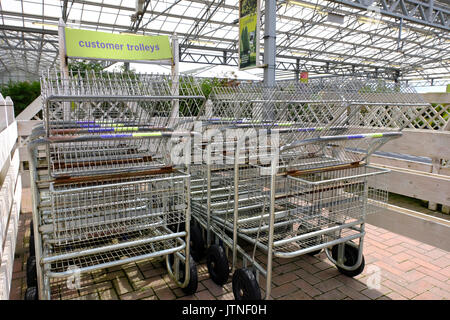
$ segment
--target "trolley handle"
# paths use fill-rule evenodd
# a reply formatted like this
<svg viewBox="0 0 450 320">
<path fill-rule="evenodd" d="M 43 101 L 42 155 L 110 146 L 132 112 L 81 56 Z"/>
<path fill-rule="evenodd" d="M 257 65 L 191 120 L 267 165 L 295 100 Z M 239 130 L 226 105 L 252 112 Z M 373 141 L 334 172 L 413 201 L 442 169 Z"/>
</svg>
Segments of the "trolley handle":
<svg viewBox="0 0 450 320">
<path fill-rule="evenodd" d="M 96 135 L 65 136 L 56 136 L 44 138 L 41 143 L 57 143 L 72 142 L 93 141 L 115 139 L 156 139 L 177 137 L 181 137 L 196 136 L 201 134 L 193 131 L 172 132 L 158 131 L 147 131 L 145 132 L 138 132 L 116 133 Z"/>
<path fill-rule="evenodd" d="M 329 142 L 342 141 L 358 139 L 375 139 L 384 138 L 393 139 L 398 138 L 402 136 L 402 132 L 387 132 L 383 133 L 373 133 L 349 135 L 325 136 L 297 141 L 280 147 L 280 153 L 292 149 L 304 146 L 309 144 L 318 143 Z"/>
</svg>

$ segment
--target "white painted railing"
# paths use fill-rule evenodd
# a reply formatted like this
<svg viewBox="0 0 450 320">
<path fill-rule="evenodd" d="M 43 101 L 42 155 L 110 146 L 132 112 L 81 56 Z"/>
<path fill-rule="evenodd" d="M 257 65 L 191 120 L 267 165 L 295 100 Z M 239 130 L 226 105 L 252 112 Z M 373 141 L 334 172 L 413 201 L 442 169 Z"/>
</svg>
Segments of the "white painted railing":
<svg viewBox="0 0 450 320">
<path fill-rule="evenodd" d="M 431 159 L 431 163 L 381 156 L 372 156 L 372 164 L 392 169 L 389 178 L 389 191 L 395 193 L 427 201 L 430 210 L 437 210 L 441 204 L 440 210 L 444 213 L 450 214 L 450 93 L 434 93 L 423 95 L 426 101 L 432 104 L 428 109 L 424 110 L 418 120 L 413 123 L 408 129 L 403 130 L 403 136 L 388 143 L 382 147 L 380 151 L 389 152 L 419 157 L 426 157 Z"/>
<path fill-rule="evenodd" d="M 3 99 L 0 93 L 0 262 L 0 300 L 5 300 L 9 299 L 14 261 L 14 255 L 15 251 L 21 203 L 22 188 L 21 177 L 19 173 L 20 160 L 19 153 L 16 148 L 16 144 L 18 137 L 18 131 L 17 122 L 14 118 L 14 111 L 13 104 L 10 98 Z"/>
</svg>

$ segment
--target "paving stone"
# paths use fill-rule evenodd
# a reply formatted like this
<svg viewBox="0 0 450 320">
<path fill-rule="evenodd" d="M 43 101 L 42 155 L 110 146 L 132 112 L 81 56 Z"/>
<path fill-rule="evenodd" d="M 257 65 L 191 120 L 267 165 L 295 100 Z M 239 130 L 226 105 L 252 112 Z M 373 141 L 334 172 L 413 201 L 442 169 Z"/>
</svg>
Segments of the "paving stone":
<svg viewBox="0 0 450 320">
<path fill-rule="evenodd" d="M 291 282 L 299 278 L 293 273 L 284 273 L 286 274 L 278 275 L 274 276 L 272 279 L 273 283 L 278 286 L 286 283 Z"/>
<path fill-rule="evenodd" d="M 383 282 L 384 285 L 389 288 L 407 298 L 410 299 L 417 295 L 417 294 L 408 289 L 393 282 L 389 280 L 387 280 Z"/>
<path fill-rule="evenodd" d="M 297 287 L 295 286 L 291 283 L 287 283 L 280 286 L 271 289 L 271 296 L 276 299 L 280 298 L 283 296 L 285 296 L 297 290 Z"/>
<path fill-rule="evenodd" d="M 133 291 L 133 289 L 129 282 L 127 278 L 123 277 L 115 279 L 114 278 L 113 283 L 115 288 L 118 294 L 120 295 Z"/>
<path fill-rule="evenodd" d="M 342 275 L 340 275 L 335 278 L 346 286 L 350 287 L 359 292 L 367 288 L 367 285 L 364 283 L 356 279 Z"/>
<path fill-rule="evenodd" d="M 213 296 L 220 296 L 226 293 L 228 291 L 222 286 L 220 286 L 215 283 L 210 279 L 208 279 L 201 282 L 202 286 L 208 290 Z"/>
<path fill-rule="evenodd" d="M 439 299 L 443 299 L 448 300 L 450 299 L 450 292 L 444 290 L 437 287 L 434 287 L 429 290 L 429 291 L 435 295 L 439 297 Z"/>
<path fill-rule="evenodd" d="M 323 294 L 316 297 L 315 298 L 315 299 L 320 300 L 341 300 L 345 298 L 347 296 L 340 291 L 336 289 L 334 289 L 332 290 L 327 292 Z"/>
<path fill-rule="evenodd" d="M 314 276 L 322 280 L 326 280 L 337 276 L 341 274 L 340 273 L 336 267 L 333 267 L 319 272 L 314 274 Z"/>
<path fill-rule="evenodd" d="M 445 269 L 445 268 L 450 266 L 450 254 L 443 256 L 432 261 L 433 264 L 441 268 Z"/>
<path fill-rule="evenodd" d="M 404 287 L 411 291 L 416 293 L 417 294 L 421 294 L 429 290 L 435 286 L 424 278 L 420 279 L 411 283 Z"/>
<path fill-rule="evenodd" d="M 440 297 L 429 291 L 427 291 L 413 298 L 413 300 L 440 300 Z"/>
<path fill-rule="evenodd" d="M 414 282 L 415 282 L 426 276 L 425 274 L 414 269 L 404 273 L 402 276 L 404 279 L 411 283 Z"/>
<path fill-rule="evenodd" d="M 114 289 L 110 289 L 99 292 L 99 293 L 101 300 L 117 300 L 119 299 Z"/>
<path fill-rule="evenodd" d="M 315 285 L 314 287 L 318 289 L 323 292 L 327 292 L 331 290 L 335 289 L 343 285 L 341 282 L 333 278 L 331 278 Z"/>
<path fill-rule="evenodd" d="M 292 282 L 295 286 L 299 288 L 310 296 L 313 297 L 322 294 L 322 292 L 317 288 L 313 286 L 309 283 L 302 279 L 299 279 L 293 282 Z"/>
<path fill-rule="evenodd" d="M 396 254 L 392 256 L 391 255 L 391 259 L 398 263 L 400 263 L 408 260 L 414 257 L 410 255 L 405 252 L 401 252 Z"/>
<path fill-rule="evenodd" d="M 337 289 L 345 295 L 353 300 L 369 300 L 371 299 L 362 294 L 356 290 L 348 286 L 343 285 L 343 286 L 338 287 Z"/>
<path fill-rule="evenodd" d="M 177 298 L 170 288 L 166 287 L 161 287 L 163 288 L 154 289 L 154 291 L 159 300 L 173 300 Z"/>
<path fill-rule="evenodd" d="M 449 278 L 450 278 L 450 266 L 447 267 L 443 269 L 439 270 L 440 273 Z"/>
<path fill-rule="evenodd" d="M 369 288 L 362 290 L 361 293 L 370 298 L 374 300 L 384 295 L 386 295 L 391 292 L 392 292 L 392 290 L 381 285 L 379 289 Z"/>
<path fill-rule="evenodd" d="M 387 293 L 387 297 L 388 297 L 392 300 L 407 300 L 407 298 L 406 298 L 400 294 L 396 292 L 392 292 L 388 294 Z M 377 300 L 379 300 L 378 298 Z"/>
<path fill-rule="evenodd" d="M 421 266 L 416 269 L 416 270 L 425 274 L 432 277 L 433 278 L 442 282 L 446 281 L 448 278 L 448 277 L 439 272 L 433 271 L 428 269 L 428 268 Z"/>
<path fill-rule="evenodd" d="M 148 288 L 149 289 L 139 291 L 135 291 L 121 295 L 120 298 L 122 300 L 138 300 L 152 296 L 156 295 L 155 294 L 152 289 Z"/>
<path fill-rule="evenodd" d="M 215 298 L 209 290 L 202 290 L 204 291 L 196 292 L 195 294 L 196 298 L 200 300 L 211 300 Z"/>
<path fill-rule="evenodd" d="M 303 279 L 312 285 L 319 283 L 321 280 L 308 272 L 302 269 L 295 271 L 295 274 L 299 276 L 302 280 Z"/>
</svg>

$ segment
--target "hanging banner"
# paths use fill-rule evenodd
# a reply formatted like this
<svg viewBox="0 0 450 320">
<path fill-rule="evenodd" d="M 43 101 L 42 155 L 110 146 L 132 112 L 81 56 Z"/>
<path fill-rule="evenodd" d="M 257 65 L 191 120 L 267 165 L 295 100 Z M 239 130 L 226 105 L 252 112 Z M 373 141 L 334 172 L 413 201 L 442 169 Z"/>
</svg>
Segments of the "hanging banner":
<svg viewBox="0 0 450 320">
<path fill-rule="evenodd" d="M 260 0 L 240 0 L 239 3 L 240 12 L 239 17 L 239 68 L 240 70 L 252 68 L 259 66 L 260 45 L 259 41 L 260 39 L 259 35 L 260 31 Z"/>
<path fill-rule="evenodd" d="M 164 60 L 172 58 L 172 52 L 168 36 L 147 36 L 127 34 L 116 34 L 77 29 L 65 28 L 65 35 L 66 55 L 73 58 L 102 59 L 124 61 L 138 61 L 143 62 L 151 60 Z"/>
</svg>

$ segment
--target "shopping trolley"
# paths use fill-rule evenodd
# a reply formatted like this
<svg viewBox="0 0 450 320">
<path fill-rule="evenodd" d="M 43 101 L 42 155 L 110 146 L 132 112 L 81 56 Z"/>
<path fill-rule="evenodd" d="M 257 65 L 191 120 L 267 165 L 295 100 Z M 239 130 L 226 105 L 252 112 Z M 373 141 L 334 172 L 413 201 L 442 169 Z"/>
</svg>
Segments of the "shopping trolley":
<svg viewBox="0 0 450 320">
<path fill-rule="evenodd" d="M 232 250 L 233 290 L 236 299 L 256 299 L 261 297 L 257 279 L 261 273 L 266 279 L 265 297 L 270 297 L 273 258 L 295 257 L 307 253 L 316 254 L 324 248 L 328 257 L 344 275 L 355 276 L 363 271 L 364 259 L 362 254 L 365 217 L 379 207 L 372 204 L 387 202 L 387 194 L 382 179 L 387 170 L 369 166 L 370 155 L 386 142 L 401 135 L 401 129 L 416 117 L 419 110 L 427 104 L 406 87 L 377 82 L 342 79 L 336 83 L 314 84 L 310 86 L 287 83 L 278 88 L 262 89 L 257 101 L 270 115 L 262 119 L 246 119 L 246 126 L 258 127 L 262 124 L 280 135 L 280 144 L 271 155 L 270 164 L 251 163 L 251 157 L 244 157 L 248 164 L 240 160 L 247 150 L 242 138 L 234 143 L 234 164 L 224 170 L 206 166 L 206 170 L 197 167 L 197 174 L 206 176 L 207 184 L 196 188 L 205 190 L 204 197 L 191 198 L 193 214 L 201 225 L 212 230 L 221 243 Z M 217 249 L 211 256 L 210 275 L 218 284 L 223 284 L 228 277 L 228 267 L 217 267 L 219 261 L 225 265 L 225 249 Z M 254 100 L 246 98 L 247 102 L 238 99 L 232 103 L 237 107 L 237 117 L 228 117 L 234 125 L 242 123 L 242 106 L 247 107 Z M 256 248 L 262 249 L 267 255 L 267 267 L 263 267 L 255 258 Z M 253 252 L 246 252 L 237 243 L 238 238 L 253 244 Z M 238 253 L 243 259 L 244 268 L 236 269 Z M 273 130 L 281 123 L 285 127 L 280 130 Z M 231 110 L 221 107 L 223 101 L 219 101 L 219 110 Z M 303 120 L 298 114 L 306 114 Z M 253 268 L 246 268 L 249 262 Z M 309 93 L 305 100 L 305 90 Z M 233 95 L 227 99 L 235 99 Z"/>
<path fill-rule="evenodd" d="M 33 221 L 38 289 L 40 299 L 51 298 L 52 280 L 150 258 L 165 257 L 168 273 L 187 294 L 195 293 L 197 286 L 197 270 L 189 251 L 190 223 L 190 176 L 183 166 L 174 164 L 170 155 L 171 141 L 191 136 L 193 121 L 201 112 L 205 100 L 193 78 L 180 78 L 179 94 L 173 95 L 169 78 L 157 75 L 93 73 L 72 73 L 66 78 L 57 71 L 45 74 L 42 79 L 44 125 L 35 128 L 28 147 L 31 156 L 30 167 L 33 195 Z"/>
</svg>

